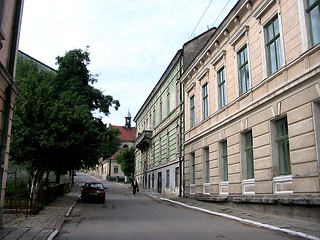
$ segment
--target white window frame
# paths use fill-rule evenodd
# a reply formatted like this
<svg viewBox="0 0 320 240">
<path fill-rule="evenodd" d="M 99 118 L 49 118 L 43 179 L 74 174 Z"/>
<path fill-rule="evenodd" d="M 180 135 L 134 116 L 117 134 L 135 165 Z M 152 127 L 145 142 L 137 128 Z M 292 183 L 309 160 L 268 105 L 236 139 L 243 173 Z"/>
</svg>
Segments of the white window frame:
<svg viewBox="0 0 320 240">
<path fill-rule="evenodd" d="M 298 10 L 300 21 L 301 34 L 302 48 L 303 51 L 307 51 L 310 48 L 314 46 L 319 44 L 312 45 L 311 40 L 309 25 L 310 24 L 308 18 L 308 16 L 306 12 L 306 0 L 299 0 L 301 1 L 297 1 L 298 6 Z"/>
<path fill-rule="evenodd" d="M 247 93 L 251 88 L 252 87 L 250 69 L 250 64 L 249 49 L 249 45 L 246 43 L 240 47 L 237 51 L 236 53 L 237 65 L 237 75 L 239 87 L 238 86 L 239 95 L 241 96 Z M 245 49 L 246 49 L 247 64 L 248 72 L 248 80 L 247 78 L 248 84 L 247 89 L 244 93 L 242 90 L 242 81 L 240 73 L 240 63 L 239 59 L 240 53 L 241 52 Z"/>
<path fill-rule="evenodd" d="M 204 120 L 208 118 L 209 116 L 209 83 L 207 82 L 203 84 L 201 89 L 202 93 L 201 91 L 202 101 L 202 119 Z M 204 91 L 206 88 L 206 96 L 204 96 Z"/>
<path fill-rule="evenodd" d="M 226 78 L 227 80 L 226 71 L 226 66 L 224 65 L 218 69 L 216 73 L 217 73 L 216 77 L 217 85 L 217 100 L 218 106 L 217 104 L 218 110 L 219 110 L 224 108 L 227 104 L 227 87 Z M 220 83 L 220 78 L 219 80 L 220 74 L 219 74 L 221 71 L 223 71 L 224 77 L 224 94 L 225 96 L 224 101 L 224 105 L 221 104 Z"/>
<path fill-rule="evenodd" d="M 263 78 L 267 78 L 270 76 L 272 76 L 282 68 L 286 64 L 286 60 L 284 50 L 283 33 L 281 15 L 278 13 L 280 13 L 279 9 L 278 12 L 270 16 L 264 23 L 260 23 L 261 35 L 261 48 L 262 52 L 263 74 Z M 278 70 L 271 74 L 269 74 L 269 66 L 267 53 L 266 44 L 266 39 L 265 26 L 269 24 L 272 19 L 276 17 L 277 15 L 278 20 L 280 37 L 280 41 L 281 53 L 280 51 L 282 61 L 281 65 Z"/>
<path fill-rule="evenodd" d="M 191 95 L 193 96 L 190 96 L 189 101 L 189 112 L 190 116 L 189 114 L 190 120 L 189 118 L 190 124 L 190 128 L 193 128 L 196 124 L 196 112 L 195 114 L 196 107 L 195 100 L 196 102 L 195 97 L 195 95 Z M 191 106 L 192 101 L 190 100 L 193 99 L 193 103 Z"/>
</svg>

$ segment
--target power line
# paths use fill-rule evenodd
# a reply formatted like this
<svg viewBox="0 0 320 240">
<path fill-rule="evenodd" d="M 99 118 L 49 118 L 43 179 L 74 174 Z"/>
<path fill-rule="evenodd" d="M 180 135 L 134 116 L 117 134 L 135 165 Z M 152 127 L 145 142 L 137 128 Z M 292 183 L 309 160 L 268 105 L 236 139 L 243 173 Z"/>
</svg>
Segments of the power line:
<svg viewBox="0 0 320 240">
<path fill-rule="evenodd" d="M 192 36 L 197 28 L 203 17 L 210 6 L 212 2 L 212 0 L 211 0 L 207 7 L 200 18 L 198 22 L 190 36 L 188 40 L 190 40 Z"/>
<path fill-rule="evenodd" d="M 213 23 L 211 27 L 213 27 L 216 22 L 223 12 L 225 8 L 226 8 L 230 1 L 231 0 L 228 0 L 228 1 L 224 7 L 221 11 L 218 16 Z"/>
</svg>

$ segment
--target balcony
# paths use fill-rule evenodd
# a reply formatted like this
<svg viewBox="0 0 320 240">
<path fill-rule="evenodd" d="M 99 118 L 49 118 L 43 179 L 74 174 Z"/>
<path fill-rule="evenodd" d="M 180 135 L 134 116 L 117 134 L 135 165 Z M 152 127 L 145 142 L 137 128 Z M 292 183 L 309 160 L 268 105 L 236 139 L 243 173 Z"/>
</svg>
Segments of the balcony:
<svg viewBox="0 0 320 240">
<path fill-rule="evenodd" d="M 143 130 L 142 133 L 140 133 L 136 140 L 136 146 L 139 150 L 143 151 L 147 149 L 151 143 L 152 131 L 150 130 Z"/>
</svg>

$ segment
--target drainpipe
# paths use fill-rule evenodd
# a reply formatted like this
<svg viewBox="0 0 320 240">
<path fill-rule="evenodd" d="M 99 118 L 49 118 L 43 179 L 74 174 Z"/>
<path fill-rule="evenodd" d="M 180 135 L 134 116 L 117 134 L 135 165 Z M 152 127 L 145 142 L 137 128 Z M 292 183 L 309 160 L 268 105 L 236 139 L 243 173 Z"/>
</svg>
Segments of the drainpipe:
<svg viewBox="0 0 320 240">
<path fill-rule="evenodd" d="M 179 197 L 183 197 L 184 180 L 183 176 L 184 172 L 183 166 L 184 168 L 184 163 L 183 165 L 184 159 L 184 101 L 184 93 L 183 84 L 180 79 L 179 83 L 180 89 L 180 97 L 179 95 L 180 101 L 180 110 L 179 115 L 180 113 L 179 120 L 180 118 L 179 129 L 180 141 L 179 146 L 180 144 L 179 155 Z M 183 73 L 182 69 L 183 65 L 183 58 L 181 55 L 180 60 L 180 74 L 179 78 L 181 77 Z"/>
<path fill-rule="evenodd" d="M 4 185 L 3 184 L 4 168 L 6 157 L 6 153 L 8 138 L 8 136 L 10 121 L 11 106 L 13 87 L 16 91 L 15 81 L 14 83 L 13 79 L 15 71 L 15 67 L 18 45 L 19 35 L 19 31 L 22 15 L 23 4 L 23 0 L 17 0 L 15 6 L 14 14 L 13 19 L 13 24 L 12 28 L 10 52 L 8 66 L 8 72 L 11 77 L 9 80 L 9 84 L 5 91 L 5 99 L 3 116 L 1 130 L 2 128 L 2 133 L 0 147 L 0 186 Z M 1 187 L 0 195 L 0 199 L 2 199 L 4 192 Z M 3 213 L 1 210 L 1 221 L 3 220 L 2 213 Z"/>
</svg>

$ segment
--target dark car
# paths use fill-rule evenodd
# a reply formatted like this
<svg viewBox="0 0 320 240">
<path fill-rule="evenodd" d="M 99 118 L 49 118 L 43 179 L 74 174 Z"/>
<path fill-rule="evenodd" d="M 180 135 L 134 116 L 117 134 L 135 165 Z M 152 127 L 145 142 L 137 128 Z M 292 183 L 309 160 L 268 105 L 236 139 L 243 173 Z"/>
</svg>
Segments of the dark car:
<svg viewBox="0 0 320 240">
<path fill-rule="evenodd" d="M 81 193 L 81 200 L 82 202 L 97 201 L 103 203 L 105 202 L 106 193 L 105 190 L 106 189 L 102 183 L 98 182 L 89 182 L 85 183 L 81 188 L 82 188 Z"/>
</svg>

